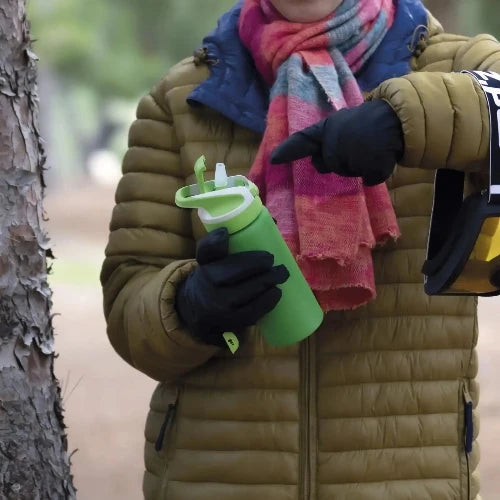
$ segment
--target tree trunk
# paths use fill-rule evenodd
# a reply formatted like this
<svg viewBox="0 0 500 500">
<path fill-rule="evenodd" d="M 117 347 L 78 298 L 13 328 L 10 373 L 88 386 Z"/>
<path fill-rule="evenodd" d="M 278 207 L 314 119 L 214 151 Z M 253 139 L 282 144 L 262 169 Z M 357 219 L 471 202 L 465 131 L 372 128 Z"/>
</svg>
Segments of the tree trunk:
<svg viewBox="0 0 500 500">
<path fill-rule="evenodd" d="M 47 236 L 42 228 L 43 169 L 45 157 L 38 129 L 36 81 L 36 57 L 31 50 L 29 29 L 25 16 L 25 0 L 2 0 L 0 6 L 0 498 L 7 500 L 75 499 L 63 420 L 59 385 L 53 373 L 54 353 L 54 340 L 50 314 L 51 292 L 47 282 L 46 256 L 50 256 Z"/>
</svg>

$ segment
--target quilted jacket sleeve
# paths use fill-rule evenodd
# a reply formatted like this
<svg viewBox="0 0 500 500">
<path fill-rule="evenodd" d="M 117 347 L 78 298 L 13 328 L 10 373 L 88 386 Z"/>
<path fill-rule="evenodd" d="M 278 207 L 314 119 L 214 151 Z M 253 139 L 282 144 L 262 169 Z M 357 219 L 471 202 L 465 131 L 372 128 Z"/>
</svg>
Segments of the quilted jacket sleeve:
<svg viewBox="0 0 500 500">
<path fill-rule="evenodd" d="M 500 72 L 500 43 L 491 35 L 480 35 L 472 38 L 444 33 L 438 23 L 430 15 L 429 38 L 422 42 L 413 63 L 414 73 L 385 81 L 373 92 L 372 97 L 383 99 L 389 102 L 401 120 L 405 139 L 405 154 L 400 163 L 405 166 L 430 169 L 448 168 L 471 172 L 485 170 L 489 157 L 489 118 L 487 102 L 480 85 L 469 75 L 460 73 L 461 70 L 479 70 Z"/>
<path fill-rule="evenodd" d="M 123 162 L 123 176 L 116 190 L 116 204 L 112 216 L 109 239 L 101 272 L 107 332 L 112 345 L 124 360 L 139 370 L 159 381 L 171 381 L 207 361 L 215 352 L 215 348 L 196 342 L 182 326 L 174 308 L 175 288 L 193 268 L 195 246 L 189 214 L 174 205 L 175 191 L 186 183 L 180 167 L 179 149 L 175 131 L 166 101 L 165 80 L 140 102 L 137 111 L 137 119 L 130 128 L 129 147 Z"/>
</svg>

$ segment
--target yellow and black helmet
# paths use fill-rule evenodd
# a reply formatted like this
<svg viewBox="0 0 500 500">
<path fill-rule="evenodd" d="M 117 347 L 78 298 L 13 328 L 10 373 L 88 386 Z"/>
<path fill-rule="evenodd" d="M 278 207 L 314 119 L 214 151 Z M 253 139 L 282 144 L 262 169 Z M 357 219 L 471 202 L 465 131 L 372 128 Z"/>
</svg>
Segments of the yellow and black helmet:
<svg viewBox="0 0 500 500">
<path fill-rule="evenodd" d="M 454 170 L 440 169 L 436 172 L 434 201 L 427 252 L 427 259 L 422 270 L 425 276 L 425 292 L 430 295 L 463 295 L 488 296 L 500 295 L 500 98 L 500 75 L 492 72 L 467 72 L 477 79 L 482 87 L 488 100 L 490 116 L 490 171 L 489 188 L 480 193 L 472 194 L 464 199 L 464 173 Z"/>
</svg>

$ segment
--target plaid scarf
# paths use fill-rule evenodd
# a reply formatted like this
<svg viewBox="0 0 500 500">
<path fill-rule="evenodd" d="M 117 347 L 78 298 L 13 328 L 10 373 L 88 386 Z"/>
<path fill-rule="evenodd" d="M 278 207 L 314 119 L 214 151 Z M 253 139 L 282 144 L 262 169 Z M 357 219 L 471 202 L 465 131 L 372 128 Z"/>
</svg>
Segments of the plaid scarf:
<svg viewBox="0 0 500 500">
<path fill-rule="evenodd" d="M 274 148 L 293 133 L 313 124 L 337 110 L 362 104 L 364 100 L 354 75 L 375 51 L 392 24 L 394 17 L 393 0 L 345 0 L 328 18 L 312 23 L 289 22 L 274 8 L 270 0 L 245 0 L 240 19 L 239 32 L 243 44 L 249 49 L 258 70 L 271 89 L 266 131 L 249 175 L 258 186 L 264 202 L 277 222 L 280 231 L 324 311 L 353 309 L 367 303 L 376 297 L 372 250 L 376 245 L 399 236 L 399 229 L 386 185 L 364 187 L 360 178 L 350 178 L 316 172 L 309 157 L 286 165 L 270 165 L 270 156 Z"/>
</svg>

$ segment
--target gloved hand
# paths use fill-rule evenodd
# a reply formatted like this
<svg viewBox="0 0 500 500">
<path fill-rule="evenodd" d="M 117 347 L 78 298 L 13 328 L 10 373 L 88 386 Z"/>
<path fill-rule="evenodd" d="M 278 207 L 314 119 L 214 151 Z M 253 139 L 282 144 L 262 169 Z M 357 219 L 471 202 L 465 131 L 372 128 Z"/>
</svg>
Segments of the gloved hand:
<svg viewBox="0 0 500 500">
<path fill-rule="evenodd" d="M 262 317 L 273 309 L 281 298 L 282 292 L 276 285 L 284 283 L 289 278 L 289 272 L 284 265 L 273 267 L 274 255 L 264 251 L 249 251 L 228 255 L 228 246 L 229 236 L 227 230 L 223 228 L 211 232 L 199 241 L 197 249 L 196 259 L 199 265 L 178 288 L 176 299 L 176 309 L 182 321 L 188 328 L 194 337 L 208 344 L 224 346 L 225 342 L 221 334 L 226 332 L 241 333 L 245 328 L 254 325 Z"/>
<path fill-rule="evenodd" d="M 365 186 L 372 186 L 384 182 L 392 173 L 396 164 L 402 157 L 404 150 L 404 140 L 400 120 L 389 104 L 382 100 L 373 100 L 353 108 L 340 110 L 312 126 L 293 134 L 276 148 L 271 155 L 271 164 L 287 163 L 311 155 L 313 166 L 321 173 L 335 173 L 342 176 L 353 177 L 362 177 Z"/>
</svg>

